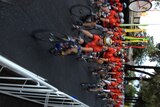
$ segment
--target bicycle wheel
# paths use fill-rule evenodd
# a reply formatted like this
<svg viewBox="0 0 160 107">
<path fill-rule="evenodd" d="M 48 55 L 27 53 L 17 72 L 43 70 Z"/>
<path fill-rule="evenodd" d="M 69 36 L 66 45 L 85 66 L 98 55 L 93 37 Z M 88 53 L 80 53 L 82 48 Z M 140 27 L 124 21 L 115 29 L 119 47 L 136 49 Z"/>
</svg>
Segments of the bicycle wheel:
<svg viewBox="0 0 160 107">
<path fill-rule="evenodd" d="M 129 4 L 129 8 L 131 11 L 138 12 L 143 12 L 147 11 L 152 7 L 152 3 L 148 1 L 140 0 L 136 0 L 138 1 L 133 1 Z"/>
<path fill-rule="evenodd" d="M 84 5 L 78 4 L 79 5 L 75 5 L 70 8 L 70 13 L 75 16 L 79 17 L 83 17 L 87 15 L 91 15 L 91 11 L 92 12 L 90 8 L 90 7 Z"/>
</svg>

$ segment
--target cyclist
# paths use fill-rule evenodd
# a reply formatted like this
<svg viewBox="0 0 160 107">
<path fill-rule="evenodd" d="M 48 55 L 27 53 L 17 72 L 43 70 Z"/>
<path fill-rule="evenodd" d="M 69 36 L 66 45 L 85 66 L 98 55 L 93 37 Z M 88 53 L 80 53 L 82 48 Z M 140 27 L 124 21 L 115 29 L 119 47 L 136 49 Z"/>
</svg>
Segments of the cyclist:
<svg viewBox="0 0 160 107">
<path fill-rule="evenodd" d="M 124 18 L 123 20 L 124 16 L 122 12 L 117 13 L 116 11 L 112 10 L 110 10 L 109 15 L 106 17 L 98 17 L 98 19 L 97 20 L 93 22 L 89 22 L 79 23 L 80 26 L 93 27 L 98 27 L 102 29 L 104 29 L 104 26 L 106 28 L 110 27 L 114 28 L 115 27 L 119 27 L 121 23 L 124 23 Z"/>
<path fill-rule="evenodd" d="M 86 36 L 92 39 L 92 41 L 87 43 L 86 44 L 82 38 L 79 40 L 79 44 L 82 46 L 77 47 L 73 47 L 73 48 L 66 50 L 68 51 L 62 52 L 62 55 L 68 55 L 74 53 L 80 53 L 81 51 L 86 52 L 100 52 L 104 50 L 107 50 L 108 47 L 104 45 L 106 45 L 106 40 L 105 38 L 101 38 L 100 36 L 96 34 L 92 34 L 88 31 L 83 29 L 78 26 L 73 25 L 74 28 L 79 30 L 80 31 Z"/>
</svg>

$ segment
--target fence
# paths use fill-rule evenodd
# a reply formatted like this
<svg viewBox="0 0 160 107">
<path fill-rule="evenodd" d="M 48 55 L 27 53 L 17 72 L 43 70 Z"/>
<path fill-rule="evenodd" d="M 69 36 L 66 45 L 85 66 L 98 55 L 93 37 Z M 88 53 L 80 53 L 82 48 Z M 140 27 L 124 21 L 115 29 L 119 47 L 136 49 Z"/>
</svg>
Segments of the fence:
<svg viewBox="0 0 160 107">
<path fill-rule="evenodd" d="M 0 92 L 4 94 L 5 94 L 19 98 L 29 101 L 44 105 L 44 107 L 89 107 L 89 106 L 60 91 L 56 88 L 46 82 L 45 79 L 39 76 L 20 66 L 11 61 L 0 55 Z"/>
</svg>

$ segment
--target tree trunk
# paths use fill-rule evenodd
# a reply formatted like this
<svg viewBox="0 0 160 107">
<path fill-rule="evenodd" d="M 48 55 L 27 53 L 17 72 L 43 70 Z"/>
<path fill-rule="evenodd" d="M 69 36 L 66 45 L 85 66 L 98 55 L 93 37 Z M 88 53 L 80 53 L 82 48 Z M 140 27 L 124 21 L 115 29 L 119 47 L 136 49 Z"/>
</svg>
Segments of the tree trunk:
<svg viewBox="0 0 160 107">
<path fill-rule="evenodd" d="M 154 69 L 156 73 L 160 73 L 160 67 L 154 66 L 137 66 L 126 64 L 125 65 L 125 69 L 132 69 L 130 68 L 134 69 L 137 68 L 150 69 Z"/>
<path fill-rule="evenodd" d="M 159 69 L 160 71 L 160 67 L 152 66 L 137 66 L 126 64 L 125 63 L 125 67 L 128 68 L 138 68 L 151 69 Z"/>
<path fill-rule="evenodd" d="M 133 71 L 141 73 L 148 75 L 152 77 L 152 76 L 156 76 L 155 75 L 147 72 L 135 69 L 131 68 L 128 68 L 126 69 L 131 71 L 135 72 Z"/>
<path fill-rule="evenodd" d="M 139 80 L 148 81 L 152 79 L 150 78 L 138 77 L 125 77 L 124 79 L 128 81 L 137 80 Z"/>
</svg>

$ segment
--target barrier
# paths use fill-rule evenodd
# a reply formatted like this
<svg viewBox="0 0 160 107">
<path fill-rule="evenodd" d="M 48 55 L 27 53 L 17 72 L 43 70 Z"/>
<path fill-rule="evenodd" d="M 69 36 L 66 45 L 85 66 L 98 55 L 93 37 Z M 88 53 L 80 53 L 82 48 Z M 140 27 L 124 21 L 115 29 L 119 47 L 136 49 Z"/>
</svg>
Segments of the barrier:
<svg viewBox="0 0 160 107">
<path fill-rule="evenodd" d="M 89 106 L 68 95 L 60 91 L 56 88 L 49 84 L 44 80 L 47 80 L 43 78 L 20 66 L 9 60 L 1 55 L 0 56 L 0 93 L 6 94 L 11 96 L 15 97 L 29 101 L 40 104 L 43 104 L 44 106 L 45 107 L 53 106 L 54 107 L 89 107 Z M 4 72 L 3 76 L 1 76 L 2 72 Z"/>
</svg>

